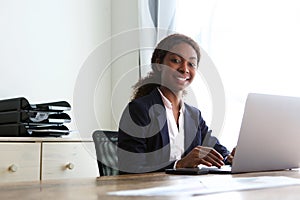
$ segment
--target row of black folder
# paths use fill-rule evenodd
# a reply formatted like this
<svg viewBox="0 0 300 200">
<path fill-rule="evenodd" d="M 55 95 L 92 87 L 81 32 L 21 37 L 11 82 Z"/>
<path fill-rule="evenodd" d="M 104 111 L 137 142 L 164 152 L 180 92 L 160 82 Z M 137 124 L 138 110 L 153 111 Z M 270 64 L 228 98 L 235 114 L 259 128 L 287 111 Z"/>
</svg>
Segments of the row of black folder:
<svg viewBox="0 0 300 200">
<path fill-rule="evenodd" d="M 59 137 L 64 135 L 68 135 L 70 132 L 65 123 L 71 122 L 71 117 L 65 112 L 71 110 L 70 104 L 66 101 L 59 101 L 46 103 L 36 104 L 30 104 L 28 100 L 23 97 L 18 97 L 20 98 L 15 98 L 0 100 L 0 136 L 5 137 L 14 137 L 16 136 L 25 137 L 29 136 L 34 137 L 45 137 L 50 136 Z"/>
</svg>

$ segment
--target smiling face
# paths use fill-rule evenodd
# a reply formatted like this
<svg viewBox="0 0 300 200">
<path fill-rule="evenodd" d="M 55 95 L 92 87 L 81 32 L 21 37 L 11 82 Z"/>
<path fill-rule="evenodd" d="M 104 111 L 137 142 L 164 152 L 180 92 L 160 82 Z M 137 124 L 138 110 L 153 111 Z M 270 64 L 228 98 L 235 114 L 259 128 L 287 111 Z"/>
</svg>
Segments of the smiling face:
<svg viewBox="0 0 300 200">
<path fill-rule="evenodd" d="M 162 62 L 157 61 L 161 64 L 157 66 L 159 71 L 161 71 L 161 85 L 167 88 L 175 93 L 182 91 L 189 86 L 194 79 L 197 67 L 197 54 L 193 47 L 186 43 L 183 42 L 173 46 L 169 52 L 167 53 Z"/>
</svg>

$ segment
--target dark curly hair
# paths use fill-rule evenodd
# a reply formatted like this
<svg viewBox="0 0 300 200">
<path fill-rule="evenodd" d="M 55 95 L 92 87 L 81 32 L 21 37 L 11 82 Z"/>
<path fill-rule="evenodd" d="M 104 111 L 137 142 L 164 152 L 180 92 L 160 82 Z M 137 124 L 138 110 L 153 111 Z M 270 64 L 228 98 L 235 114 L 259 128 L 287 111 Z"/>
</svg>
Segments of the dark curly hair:
<svg viewBox="0 0 300 200">
<path fill-rule="evenodd" d="M 133 87 L 134 90 L 132 99 L 135 99 L 146 95 L 150 93 L 151 91 L 160 86 L 160 73 L 155 66 L 156 63 L 161 64 L 163 61 L 167 53 L 176 45 L 182 43 L 186 43 L 190 45 L 195 51 L 197 55 L 197 65 L 199 64 L 200 58 L 200 49 L 197 43 L 191 38 L 185 35 L 181 34 L 173 34 L 166 37 L 158 43 L 158 44 L 153 52 L 151 60 L 151 65 L 152 71 L 148 73 L 149 74 L 145 77 L 139 80 Z"/>
</svg>

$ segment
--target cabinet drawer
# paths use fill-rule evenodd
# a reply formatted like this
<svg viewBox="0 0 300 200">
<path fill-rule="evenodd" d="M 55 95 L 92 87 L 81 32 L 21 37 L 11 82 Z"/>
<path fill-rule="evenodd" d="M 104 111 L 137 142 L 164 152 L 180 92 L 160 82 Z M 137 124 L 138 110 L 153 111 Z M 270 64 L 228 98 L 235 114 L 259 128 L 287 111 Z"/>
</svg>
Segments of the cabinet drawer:
<svg viewBox="0 0 300 200">
<path fill-rule="evenodd" d="M 58 143 L 44 142 L 42 149 L 42 180 L 57 179 L 70 178 L 97 177 L 99 173 L 96 159 L 95 155 L 94 144 L 93 142 L 62 142 Z"/>
<path fill-rule="evenodd" d="M 40 181 L 40 153 L 41 143 L 13 143 L 15 142 L 4 143 L 0 142 L 0 153 L 1 151 L 0 160 L 0 182 L 5 182 L 26 181 Z"/>
</svg>

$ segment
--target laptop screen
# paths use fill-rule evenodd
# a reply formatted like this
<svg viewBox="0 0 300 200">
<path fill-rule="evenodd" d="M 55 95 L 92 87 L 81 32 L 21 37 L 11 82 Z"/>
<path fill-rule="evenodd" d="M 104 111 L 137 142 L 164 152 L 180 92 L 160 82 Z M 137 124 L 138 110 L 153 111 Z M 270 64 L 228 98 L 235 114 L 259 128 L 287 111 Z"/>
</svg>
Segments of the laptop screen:
<svg viewBox="0 0 300 200">
<path fill-rule="evenodd" d="M 247 98 L 236 151 L 232 168 L 232 173 L 258 171 L 277 170 L 294 168 L 299 167 L 300 155 L 300 98 L 296 97 L 292 97 L 273 95 L 250 93 Z"/>
</svg>

